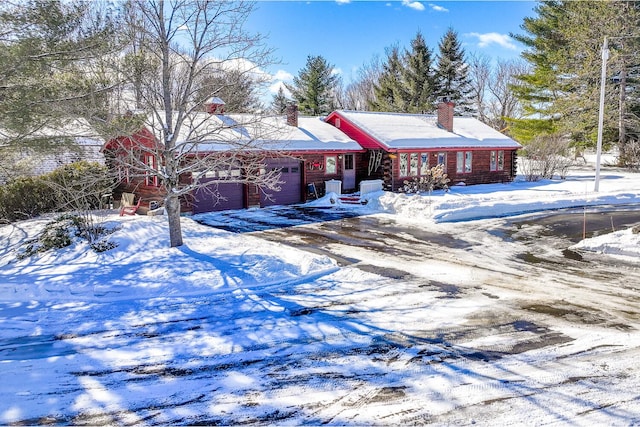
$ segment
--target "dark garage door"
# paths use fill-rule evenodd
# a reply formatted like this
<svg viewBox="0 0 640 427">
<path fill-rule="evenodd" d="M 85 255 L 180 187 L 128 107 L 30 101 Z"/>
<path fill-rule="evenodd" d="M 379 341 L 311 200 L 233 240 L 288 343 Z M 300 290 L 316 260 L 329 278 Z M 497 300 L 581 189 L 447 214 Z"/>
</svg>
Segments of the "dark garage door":
<svg viewBox="0 0 640 427">
<path fill-rule="evenodd" d="M 193 214 L 209 212 L 244 208 L 244 185 L 239 183 L 227 183 L 223 181 L 203 188 L 197 189 L 194 194 L 193 209 Z M 201 182 L 214 181 L 214 179 L 202 179 Z"/>
<path fill-rule="evenodd" d="M 260 203 L 261 207 L 276 205 L 284 205 L 298 203 L 301 201 L 301 162 L 294 159 L 270 159 L 265 162 L 267 170 L 271 170 L 276 169 L 280 170 L 281 176 L 280 181 L 285 181 L 280 185 L 281 190 L 277 192 L 269 190 L 265 190 L 269 193 L 271 200 L 267 198 L 265 194 L 261 193 L 261 198 Z"/>
</svg>

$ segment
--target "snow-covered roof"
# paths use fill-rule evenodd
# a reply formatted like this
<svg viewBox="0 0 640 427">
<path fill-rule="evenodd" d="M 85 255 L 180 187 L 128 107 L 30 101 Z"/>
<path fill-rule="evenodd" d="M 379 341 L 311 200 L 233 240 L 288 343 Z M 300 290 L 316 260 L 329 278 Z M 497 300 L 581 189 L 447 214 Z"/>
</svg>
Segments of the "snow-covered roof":
<svg viewBox="0 0 640 427">
<path fill-rule="evenodd" d="M 298 117 L 298 127 L 286 126 L 286 132 L 283 132 L 280 142 L 286 144 L 289 150 L 295 151 L 310 150 L 362 150 L 361 146 L 341 131 L 333 126 L 327 123 L 321 117 Z"/>
<path fill-rule="evenodd" d="M 520 144 L 476 119 L 469 117 L 453 117 L 453 132 L 449 132 L 437 125 L 437 117 L 433 115 L 350 111 L 337 111 L 336 113 L 349 121 L 391 150 L 397 149 L 466 148 L 519 148 Z"/>
<path fill-rule="evenodd" d="M 212 115 L 204 112 L 200 112 L 189 115 L 180 130 L 177 141 L 178 144 L 183 144 L 183 150 L 202 152 L 234 150 L 240 149 L 249 150 L 310 151 L 353 151 L 362 150 L 361 146 L 338 129 L 317 117 L 299 117 L 297 127 L 286 125 L 286 117 L 276 116 L 262 116 L 247 114 L 223 115 Z M 150 116 L 147 123 L 155 131 L 156 135 L 161 135 L 162 124 Z"/>
<path fill-rule="evenodd" d="M 209 100 L 210 103 L 220 105 L 225 105 L 225 103 L 221 98 L 217 97 L 214 97 Z"/>
<path fill-rule="evenodd" d="M 29 134 L 20 137 L 25 139 L 34 138 L 72 138 L 76 144 L 86 146 L 100 146 L 104 143 L 104 139 L 91 125 L 85 118 L 74 118 L 55 125 L 51 125 L 40 128 Z M 3 139 L 10 139 L 18 137 L 18 135 L 0 128 L 0 145 Z"/>
</svg>

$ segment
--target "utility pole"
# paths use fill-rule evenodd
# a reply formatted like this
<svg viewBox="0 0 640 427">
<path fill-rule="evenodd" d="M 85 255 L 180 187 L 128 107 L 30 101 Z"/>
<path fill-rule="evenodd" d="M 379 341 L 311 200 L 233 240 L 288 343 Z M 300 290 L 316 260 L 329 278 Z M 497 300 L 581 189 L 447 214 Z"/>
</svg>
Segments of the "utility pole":
<svg viewBox="0 0 640 427">
<path fill-rule="evenodd" d="M 606 75 L 606 71 L 607 61 L 609 57 L 608 40 L 606 35 L 603 42 L 602 55 L 601 83 L 600 94 L 599 115 L 597 141 L 596 161 L 595 178 L 595 184 L 594 191 L 599 192 L 600 168 L 601 163 L 602 147 L 604 112 L 605 93 Z"/>
</svg>

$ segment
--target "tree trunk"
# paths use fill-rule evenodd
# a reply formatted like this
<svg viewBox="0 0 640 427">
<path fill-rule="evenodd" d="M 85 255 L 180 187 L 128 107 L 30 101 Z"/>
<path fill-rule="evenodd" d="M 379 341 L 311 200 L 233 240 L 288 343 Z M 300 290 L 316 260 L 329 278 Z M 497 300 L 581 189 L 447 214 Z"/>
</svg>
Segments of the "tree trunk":
<svg viewBox="0 0 640 427">
<path fill-rule="evenodd" d="M 169 228 L 170 240 L 170 246 L 175 247 L 182 246 L 183 242 L 182 235 L 180 219 L 180 199 L 176 196 L 169 195 L 166 199 L 165 203 L 167 212 Z"/>
<path fill-rule="evenodd" d="M 626 105 L 626 71 L 623 62 L 623 66 L 620 74 L 619 93 L 619 137 L 618 141 L 619 153 L 619 162 L 622 166 L 626 166 L 629 162 L 626 146 L 626 129 L 625 125 Z"/>
</svg>

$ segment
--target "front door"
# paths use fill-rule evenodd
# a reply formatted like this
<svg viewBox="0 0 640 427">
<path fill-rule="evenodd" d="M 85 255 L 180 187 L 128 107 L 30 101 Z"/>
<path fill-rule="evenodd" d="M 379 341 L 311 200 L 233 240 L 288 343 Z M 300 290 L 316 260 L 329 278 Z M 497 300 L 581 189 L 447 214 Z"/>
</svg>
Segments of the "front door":
<svg viewBox="0 0 640 427">
<path fill-rule="evenodd" d="M 354 162 L 354 154 L 345 154 L 343 158 L 343 189 L 348 191 L 349 190 L 355 190 L 356 186 L 356 178 Z"/>
</svg>

